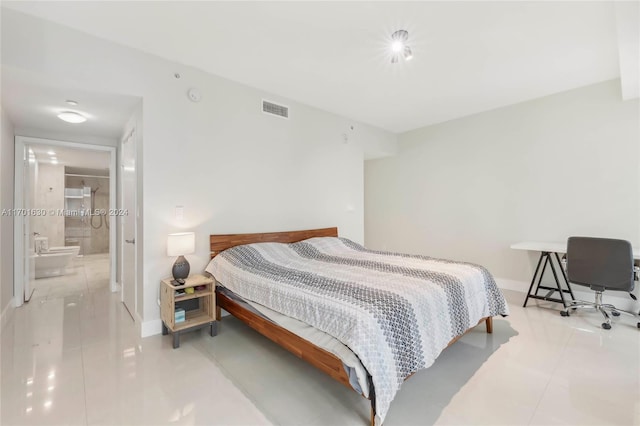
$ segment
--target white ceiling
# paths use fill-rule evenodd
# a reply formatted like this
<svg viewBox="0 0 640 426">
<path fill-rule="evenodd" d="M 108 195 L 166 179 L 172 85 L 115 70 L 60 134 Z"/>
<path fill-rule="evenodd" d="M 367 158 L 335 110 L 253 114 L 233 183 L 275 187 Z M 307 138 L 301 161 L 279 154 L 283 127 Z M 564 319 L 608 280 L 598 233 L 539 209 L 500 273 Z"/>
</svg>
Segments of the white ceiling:
<svg viewBox="0 0 640 426">
<path fill-rule="evenodd" d="M 245 2 L 12 2 L 3 1 L 3 5 L 75 28 L 88 33 L 154 54 L 392 131 L 399 132 L 615 78 L 620 77 L 614 5 L 610 2 Z M 410 62 L 391 65 L 388 47 L 391 33 L 398 29 L 407 29 L 415 58 Z"/>
<path fill-rule="evenodd" d="M 33 152 L 36 160 L 40 163 L 51 164 L 51 156 L 48 152 L 54 152 L 57 159 L 57 164 L 63 166 L 102 170 L 108 169 L 110 165 L 110 153 L 91 150 L 77 149 L 57 146 L 39 145 L 34 144 L 29 146 Z"/>
<path fill-rule="evenodd" d="M 9 67 L 2 66 L 1 70 L 2 104 L 10 117 L 16 129 L 36 129 L 52 131 L 57 133 L 81 136 L 95 136 L 109 138 L 117 138 L 121 137 L 125 125 L 140 99 L 135 97 L 83 91 L 66 87 L 64 83 L 57 81 L 44 81 L 42 76 L 31 75 L 23 70 L 18 71 Z M 87 121 L 80 124 L 71 124 L 58 119 L 57 115 L 63 111 L 73 111 L 81 113 L 87 117 Z M 74 100 L 78 102 L 78 106 L 69 106 L 65 100 Z"/>
</svg>

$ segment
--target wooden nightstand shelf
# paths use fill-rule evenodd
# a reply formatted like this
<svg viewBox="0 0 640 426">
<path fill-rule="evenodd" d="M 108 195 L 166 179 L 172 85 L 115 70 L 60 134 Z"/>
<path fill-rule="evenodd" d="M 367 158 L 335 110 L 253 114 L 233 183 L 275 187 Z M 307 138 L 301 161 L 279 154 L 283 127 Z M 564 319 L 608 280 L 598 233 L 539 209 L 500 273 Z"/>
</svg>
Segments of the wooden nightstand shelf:
<svg viewBox="0 0 640 426">
<path fill-rule="evenodd" d="M 179 348 L 180 333 L 210 326 L 210 335 L 214 337 L 217 333 L 216 308 L 215 283 L 213 279 L 198 274 L 194 274 L 187 278 L 184 285 L 177 284 L 171 277 L 161 281 L 160 298 L 161 306 L 162 334 L 165 335 L 171 332 L 173 336 L 173 348 Z M 175 323 L 175 307 L 182 307 L 185 311 L 185 321 Z M 196 290 L 192 293 L 176 294 L 177 290 L 197 287 L 204 285 L 204 289 Z"/>
</svg>

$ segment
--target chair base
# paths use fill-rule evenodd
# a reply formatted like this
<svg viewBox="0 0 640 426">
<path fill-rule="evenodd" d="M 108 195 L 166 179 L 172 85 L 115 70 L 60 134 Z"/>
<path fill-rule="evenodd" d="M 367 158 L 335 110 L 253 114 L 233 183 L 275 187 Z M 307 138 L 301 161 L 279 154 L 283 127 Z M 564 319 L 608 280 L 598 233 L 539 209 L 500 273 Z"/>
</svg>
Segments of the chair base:
<svg viewBox="0 0 640 426">
<path fill-rule="evenodd" d="M 637 313 L 616 308 L 614 305 L 602 303 L 602 291 L 595 291 L 595 302 L 589 302 L 578 300 L 572 301 L 566 306 L 564 310 L 560 312 L 561 316 L 566 317 L 570 316 L 569 310 L 574 310 L 584 308 L 590 308 L 594 309 L 602 314 L 606 321 L 601 324 L 603 329 L 611 329 L 611 319 L 609 313 L 613 316 L 619 316 L 623 313 L 632 316 L 636 318 L 640 317 L 640 312 Z M 640 328 L 640 322 L 638 322 L 636 327 Z"/>
</svg>

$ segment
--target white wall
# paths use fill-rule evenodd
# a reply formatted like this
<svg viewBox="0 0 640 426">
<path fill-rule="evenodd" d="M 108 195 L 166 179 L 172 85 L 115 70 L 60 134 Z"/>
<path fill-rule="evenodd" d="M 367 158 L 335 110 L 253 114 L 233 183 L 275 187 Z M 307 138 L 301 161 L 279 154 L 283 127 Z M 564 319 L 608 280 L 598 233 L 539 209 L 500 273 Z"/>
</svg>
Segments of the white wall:
<svg viewBox="0 0 640 426">
<path fill-rule="evenodd" d="M 397 136 L 394 134 L 391 138 L 389 134 L 377 132 L 377 129 L 370 127 L 363 127 L 359 129 L 361 130 L 360 138 L 364 141 L 364 159 L 367 160 L 386 157 L 397 154 L 398 146 Z"/>
<path fill-rule="evenodd" d="M 34 201 L 32 205 L 34 209 L 43 209 L 47 211 L 53 210 L 58 211 L 65 208 L 64 195 L 65 183 L 64 166 L 39 162 L 38 167 L 37 180 L 35 184 Z M 33 232 L 38 232 L 40 236 L 48 238 L 48 243 L 50 247 L 61 246 L 65 246 L 65 217 L 61 215 L 49 215 L 45 216 L 35 216 L 31 217 L 31 228 Z"/>
<path fill-rule="evenodd" d="M 193 271 L 202 271 L 208 260 L 208 237 L 209 233 L 256 232 L 338 226 L 341 234 L 357 241 L 364 239 L 363 159 L 365 146 L 373 139 L 393 144 L 395 135 L 190 68 L 89 36 L 73 30 L 8 10 L 2 10 L 2 64 L 57 79 L 71 87 L 137 96 L 143 99 L 143 140 L 141 165 L 143 180 L 143 257 L 142 261 L 143 311 L 141 315 L 145 322 L 154 321 L 154 331 L 159 332 L 159 309 L 156 303 L 159 280 L 169 275 L 172 260 L 166 256 L 166 235 L 185 228 L 197 232 L 196 254 L 188 257 Z M 291 120 L 264 115 L 260 110 L 262 97 L 291 106 Z M 204 96 L 200 104 L 189 101 L 185 93 L 189 87 L 198 87 Z M 175 219 L 174 209 L 177 204 L 185 207 L 183 221 Z M 181 72 L 182 79 L 174 78 L 174 72 Z M 348 143 L 344 143 L 343 133 L 348 135 Z"/>
<path fill-rule="evenodd" d="M 2 183 L 0 186 L 0 210 L 13 208 L 14 202 L 14 132 L 13 125 L 0 105 L 0 115 L 1 119 L 0 128 L 1 133 L 0 138 L 0 179 Z M 10 304 L 13 296 L 13 218 L 9 215 L 0 215 L 0 312 L 5 312 L 5 308 Z"/>
<path fill-rule="evenodd" d="M 508 249 L 511 243 L 525 240 L 564 241 L 569 235 L 590 235 L 628 239 L 640 246 L 640 120 L 638 100 L 621 101 L 619 81 L 610 81 L 412 131 L 399 136 L 399 154 L 390 158 L 367 161 L 365 167 L 365 227 L 366 243 L 368 247 L 424 254 L 484 264 L 498 278 L 525 282 L 530 280 L 537 256 Z"/>
</svg>

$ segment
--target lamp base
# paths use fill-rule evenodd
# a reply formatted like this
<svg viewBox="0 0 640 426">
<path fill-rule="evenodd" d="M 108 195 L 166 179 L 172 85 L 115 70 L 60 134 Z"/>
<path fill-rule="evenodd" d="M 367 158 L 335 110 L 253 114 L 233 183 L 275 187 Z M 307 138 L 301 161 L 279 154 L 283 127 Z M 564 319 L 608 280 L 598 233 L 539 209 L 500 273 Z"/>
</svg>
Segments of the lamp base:
<svg viewBox="0 0 640 426">
<path fill-rule="evenodd" d="M 182 284 L 183 284 L 185 279 L 189 276 L 190 268 L 189 262 L 187 261 L 185 257 L 181 255 L 177 259 L 174 264 L 172 268 L 172 274 L 175 280 Z"/>
</svg>

